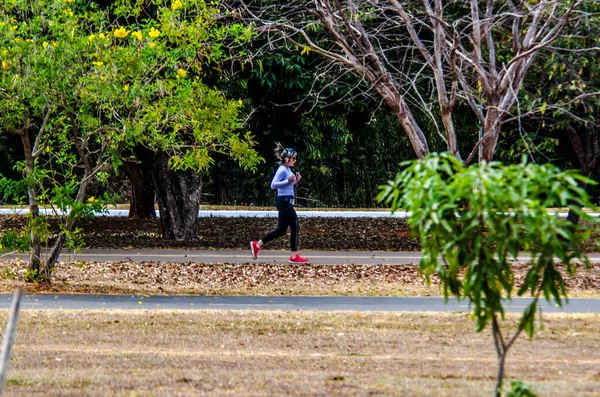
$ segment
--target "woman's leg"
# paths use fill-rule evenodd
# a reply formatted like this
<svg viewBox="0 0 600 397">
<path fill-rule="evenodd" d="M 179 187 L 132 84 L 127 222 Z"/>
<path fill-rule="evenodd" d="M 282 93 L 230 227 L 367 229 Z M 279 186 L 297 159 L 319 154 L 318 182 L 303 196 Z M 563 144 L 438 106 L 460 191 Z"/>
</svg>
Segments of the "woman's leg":
<svg viewBox="0 0 600 397">
<path fill-rule="evenodd" d="M 290 212 L 289 216 L 290 224 L 289 222 L 291 232 L 290 237 L 290 245 L 292 253 L 292 256 L 296 256 L 298 252 L 298 240 L 300 227 L 299 229 L 299 223 L 297 215 L 295 211 L 292 206 L 291 214 Z"/>
<path fill-rule="evenodd" d="M 278 213 L 278 224 L 276 229 L 268 233 L 261 238 L 257 243 L 260 248 L 265 244 L 275 239 L 284 235 L 287 231 L 289 223 L 286 207 L 282 205 L 277 205 Z M 282 204 L 287 204 L 286 202 Z"/>
<path fill-rule="evenodd" d="M 299 229 L 300 231 L 298 218 L 296 212 L 292 209 L 292 217 L 290 225 L 291 231 L 290 239 L 290 243 L 292 254 L 291 254 L 289 262 L 295 264 L 305 264 L 309 263 L 309 260 L 300 256 L 298 250 L 298 245 Z"/>
</svg>

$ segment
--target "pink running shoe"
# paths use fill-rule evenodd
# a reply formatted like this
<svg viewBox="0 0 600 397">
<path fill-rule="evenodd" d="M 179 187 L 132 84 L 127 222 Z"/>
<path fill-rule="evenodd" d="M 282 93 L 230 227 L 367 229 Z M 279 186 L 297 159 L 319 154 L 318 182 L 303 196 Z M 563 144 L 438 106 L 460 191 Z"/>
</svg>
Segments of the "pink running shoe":
<svg viewBox="0 0 600 397">
<path fill-rule="evenodd" d="M 261 249 L 257 244 L 257 242 L 255 241 L 251 241 L 250 244 L 251 256 L 252 254 L 253 259 L 257 259 L 258 255 L 258 253 Z"/>
<path fill-rule="evenodd" d="M 295 263 L 308 264 L 309 262 L 310 261 L 306 258 L 301 257 L 299 254 L 295 254 L 297 255 L 294 257 L 290 256 L 289 261 L 289 263 Z"/>
</svg>

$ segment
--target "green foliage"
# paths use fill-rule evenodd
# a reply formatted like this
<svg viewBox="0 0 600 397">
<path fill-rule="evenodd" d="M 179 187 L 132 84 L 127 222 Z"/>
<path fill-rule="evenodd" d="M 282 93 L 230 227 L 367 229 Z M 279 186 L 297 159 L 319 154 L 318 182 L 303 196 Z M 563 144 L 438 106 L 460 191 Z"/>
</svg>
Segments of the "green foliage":
<svg viewBox="0 0 600 397">
<path fill-rule="evenodd" d="M 529 385 L 524 384 L 520 381 L 510 381 L 510 389 L 506 395 L 506 397 L 537 397 L 537 394 L 534 393 Z"/>
<path fill-rule="evenodd" d="M 5 252 L 16 251 L 25 252 L 29 247 L 29 237 L 28 233 L 20 232 L 20 233 L 14 230 L 9 229 L 1 231 L 3 232 L 0 235 L 0 252 Z"/>
<path fill-rule="evenodd" d="M 281 87 L 291 90 L 296 90 L 298 93 L 306 91 L 311 85 L 311 79 L 307 78 L 303 75 L 307 64 L 307 60 L 304 54 L 289 54 L 284 51 L 280 51 L 272 55 L 267 54 L 257 61 L 256 66 L 251 71 L 250 77 L 259 81 L 262 86 L 271 89 L 276 89 Z"/>
<path fill-rule="evenodd" d="M 30 269 L 26 269 L 25 271 L 24 280 L 27 282 L 37 283 L 40 281 L 40 277 L 39 272 L 37 269 L 32 270 Z"/>
<path fill-rule="evenodd" d="M 13 280 L 16 278 L 16 274 L 15 273 L 10 267 L 6 266 L 4 266 L 0 272 L 0 278 L 3 280 Z"/>
<path fill-rule="evenodd" d="M 48 220 L 36 214 L 39 206 L 62 218 L 59 235 L 71 249 L 82 244 L 74 225 L 76 221 L 102 211 L 113 197 L 87 197 L 90 184 L 107 183 L 110 172 L 117 172 L 127 150 L 140 145 L 169 155 L 171 168 L 204 172 L 213 164 L 212 154 L 223 154 L 232 158 L 245 170 L 252 170 L 264 160 L 253 150 L 254 143 L 251 134 L 240 132 L 239 114 L 243 102 L 226 98 L 221 92 L 202 83 L 203 71 L 230 56 L 222 50 L 222 39 L 240 43 L 252 36 L 252 29 L 240 26 L 224 27 L 216 23 L 220 15 L 217 2 L 166 0 L 115 1 L 105 6 L 79 0 L 13 0 L 0 3 L 0 95 L 1 135 L 14 135 L 21 140 L 24 160 L 14 166 L 23 179 L 17 180 L 0 175 L 0 198 L 16 203 L 28 203 L 33 214 L 27 231 L 44 243 L 49 241 Z"/>
<path fill-rule="evenodd" d="M 79 260 L 75 262 L 74 265 L 75 268 L 81 269 L 83 270 L 85 268 L 86 262 L 82 261 L 83 260 Z"/>
<path fill-rule="evenodd" d="M 0 174 L 0 192 L 2 201 L 6 201 L 11 198 L 13 199 L 16 204 L 25 204 L 27 196 L 26 183 L 25 179 L 15 180 L 4 177 Z"/>
<path fill-rule="evenodd" d="M 563 264 L 570 275 L 574 272 L 574 260 L 588 264 L 588 258 L 581 252 L 579 244 L 590 235 L 589 231 L 547 211 L 551 207 L 569 207 L 584 219 L 590 219 L 580 208 L 593 207 L 579 183 L 595 183 L 573 171 L 561 171 L 555 166 L 530 164 L 524 160 L 520 164 L 505 166 L 499 163 L 482 163 L 465 168 L 459 160 L 448 154 L 434 154 L 424 160 L 404 163 L 405 169 L 386 185 L 382 186 L 378 199 L 391 206 L 392 211 L 402 208 L 412 213 L 408 222 L 415 235 L 419 236 L 423 252 L 420 268 L 428 280 L 434 272 L 441 278 L 446 299 L 451 295 L 461 299 L 466 297 L 472 304 L 479 332 L 498 314 L 504 316 L 503 299 L 510 299 L 514 293 L 514 275 L 509 264 L 523 250 L 531 256 L 530 266 L 523 283 L 515 293 L 520 296 L 529 295 L 534 298 L 524 312 L 518 327 L 532 337 L 538 297 L 542 294 L 547 301 L 553 300 L 560 306 L 566 297 L 565 284 L 555 261 Z"/>
<path fill-rule="evenodd" d="M 16 0 L 11 4 L 0 5 L 0 56 L 3 66 L 0 71 L 0 110 L 3 115 L 5 132 L 10 132 L 31 124 L 39 128 L 37 155 L 47 154 L 62 172 L 80 162 L 70 143 L 75 139 L 82 139 L 86 154 L 101 161 L 105 159 L 115 168 L 121 164 L 120 155 L 125 148 L 140 144 L 173 154 L 173 168 L 204 170 L 211 165 L 210 153 L 216 152 L 230 155 L 246 169 L 253 169 L 261 160 L 252 149 L 252 136 L 236 134 L 241 101 L 226 100 L 220 92 L 203 84 L 201 80 L 204 68 L 213 66 L 227 57 L 219 48 L 221 40 L 245 41 L 251 30 L 238 26 L 226 27 L 215 24 L 220 12 L 215 3 L 208 4 L 201 0 L 180 2 L 162 1 L 115 2 L 114 7 L 103 10 L 81 1 Z M 112 12 L 119 17 L 114 21 Z"/>
</svg>

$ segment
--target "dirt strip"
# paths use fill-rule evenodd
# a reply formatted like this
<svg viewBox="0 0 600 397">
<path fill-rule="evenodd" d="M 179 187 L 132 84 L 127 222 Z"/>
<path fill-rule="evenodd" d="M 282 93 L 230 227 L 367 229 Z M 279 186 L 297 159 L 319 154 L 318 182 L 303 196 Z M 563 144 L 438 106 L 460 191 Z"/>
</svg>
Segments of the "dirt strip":
<svg viewBox="0 0 600 397">
<path fill-rule="evenodd" d="M 17 261 L 0 261 L 0 292 L 10 292 L 19 286 L 29 292 L 53 292 L 149 294 L 241 295 L 387 296 L 440 296 L 441 292 L 438 279 L 433 276 L 431 285 L 427 285 L 416 264 L 400 265 L 307 265 L 246 263 L 242 264 L 214 264 L 159 262 L 60 262 L 53 274 L 52 285 L 24 283 L 26 263 Z M 588 268 L 580 266 L 575 276 L 564 276 L 570 297 L 600 297 L 600 263 Z M 527 265 L 515 264 L 513 268 L 517 287 L 527 272 Z"/>
</svg>

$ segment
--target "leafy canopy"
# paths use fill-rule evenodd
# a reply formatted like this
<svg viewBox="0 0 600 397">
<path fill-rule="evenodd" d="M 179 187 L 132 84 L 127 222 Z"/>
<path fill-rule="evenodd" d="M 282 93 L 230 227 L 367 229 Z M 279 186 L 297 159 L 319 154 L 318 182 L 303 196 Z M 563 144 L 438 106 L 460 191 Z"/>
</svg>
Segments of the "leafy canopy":
<svg viewBox="0 0 600 397">
<path fill-rule="evenodd" d="M 595 183 L 574 171 L 562 171 L 551 165 L 528 164 L 524 159 L 520 164 L 505 166 L 497 162 L 476 164 L 465 168 L 459 160 L 448 154 L 434 154 L 423 160 L 402 163 L 406 168 L 381 188 L 378 198 L 391 206 L 392 211 L 402 208 L 410 212 L 408 222 L 412 230 L 420 239 L 423 252 L 420 268 L 428 280 L 433 273 L 441 278 L 446 299 L 451 295 L 469 300 L 473 305 L 479 332 L 498 314 L 504 315 L 503 299 L 512 297 L 515 286 L 514 274 L 510 266 L 511 260 L 516 260 L 520 250 L 530 254 L 530 266 L 524 281 L 515 293 L 520 296 L 528 294 L 534 298 L 525 311 L 520 325 L 531 337 L 538 298 L 541 293 L 547 301 L 553 300 L 561 306 L 566 294 L 564 282 L 556 261 L 564 264 L 569 274 L 574 272 L 574 260 L 589 262 L 579 246 L 589 235 L 590 231 L 548 211 L 549 208 L 568 207 L 579 212 L 583 219 L 590 219 L 580 208 L 594 206 L 589 202 L 586 192 L 578 184 L 582 182 Z"/>
<path fill-rule="evenodd" d="M 175 169 L 192 169 L 203 173 L 212 166 L 215 152 L 231 157 L 243 168 L 253 170 L 263 159 L 254 151 L 252 135 L 241 131 L 240 114 L 243 104 L 241 100 L 226 98 L 220 91 L 202 82 L 204 68 L 214 67 L 229 55 L 222 50 L 222 41 L 243 42 L 252 32 L 239 26 L 225 27 L 217 23 L 220 12 L 216 6 L 200 0 L 179 0 L 115 1 L 103 6 L 93 1 L 75 0 L 7 0 L 0 3 L 0 136 L 14 136 L 22 145 L 22 161 L 14 165 L 22 176 L 21 181 L 0 177 L 0 195 L 17 203 L 29 203 L 34 212 L 39 205 L 70 212 L 64 224 L 65 231 L 73 227 L 72 221 L 102 208 L 102 198 L 86 196 L 91 182 L 106 182 L 110 172 L 117 171 L 130 149 L 140 145 L 169 154 L 171 167 Z M 43 237 L 48 231 L 38 228 L 36 233 Z"/>
</svg>

